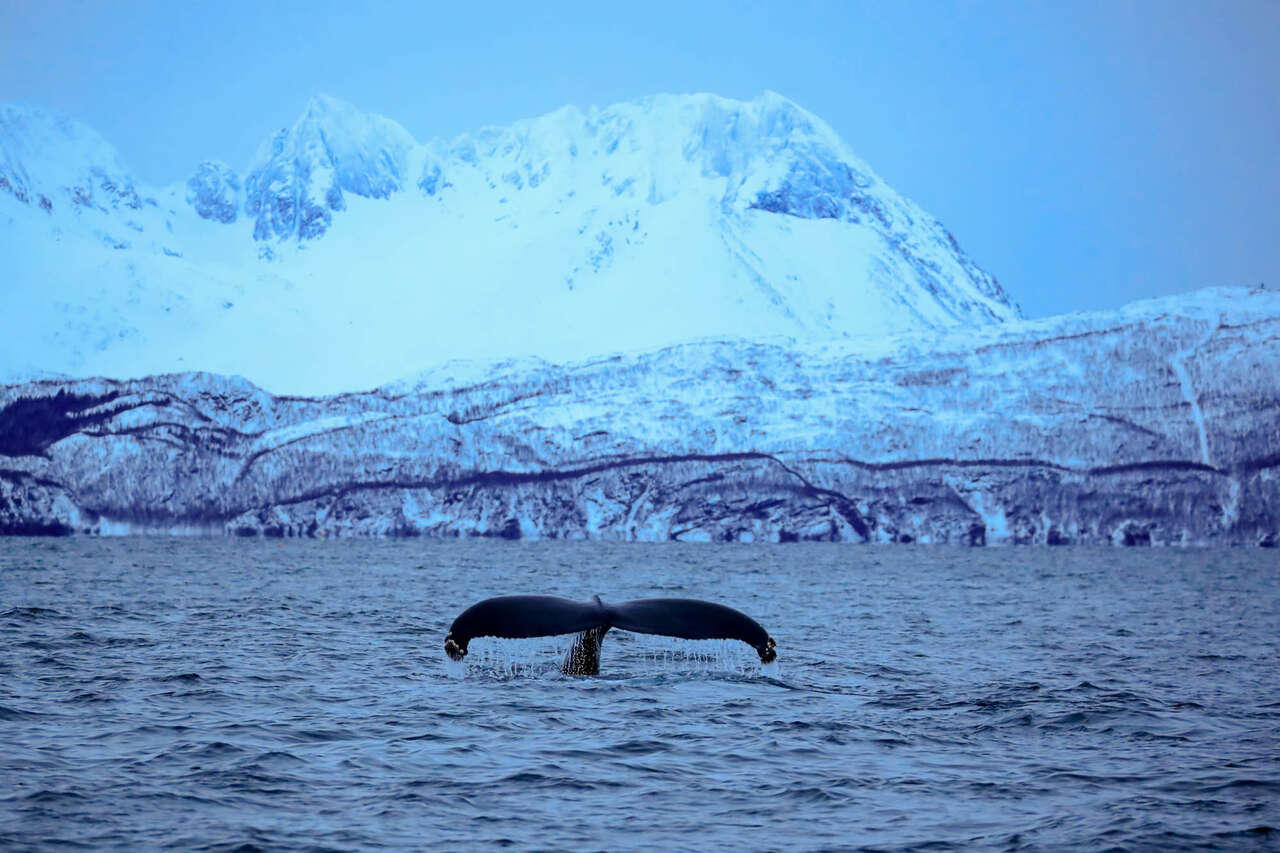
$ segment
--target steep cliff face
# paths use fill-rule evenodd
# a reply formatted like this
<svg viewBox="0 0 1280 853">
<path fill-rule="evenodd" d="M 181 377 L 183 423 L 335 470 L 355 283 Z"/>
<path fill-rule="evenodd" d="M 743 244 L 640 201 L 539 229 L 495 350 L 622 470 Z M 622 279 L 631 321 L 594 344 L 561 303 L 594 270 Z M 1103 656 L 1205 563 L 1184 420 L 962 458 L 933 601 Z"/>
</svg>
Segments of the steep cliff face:
<svg viewBox="0 0 1280 853">
<path fill-rule="evenodd" d="M 246 213 L 255 218 L 254 239 L 291 238 L 306 240 L 321 237 L 332 224 L 332 213 L 346 209 L 344 192 L 368 198 L 384 199 L 403 187 L 409 153 L 417 144 L 403 127 L 386 118 L 362 113 L 350 105 L 328 96 L 315 96 L 292 128 L 282 129 L 260 152 L 246 182 Z"/>
<path fill-rule="evenodd" d="M 244 381 L 205 374 L 168 375 L 127 382 L 93 380 L 12 384 L 0 396 L 0 529 L 8 533 L 190 531 L 272 536 L 393 535 L 968 543 L 1275 544 L 1280 528 L 1280 298 L 1264 292 L 1217 290 L 1133 306 L 1121 312 L 1069 316 L 974 333 L 797 347 L 723 340 L 564 365 L 531 360 L 451 365 L 366 393 L 320 398 L 275 397 Z"/>
<path fill-rule="evenodd" d="M 1019 315 L 1002 287 L 968 258 L 945 227 L 887 185 L 821 120 L 776 94 L 745 102 L 704 95 L 656 96 L 600 109 L 565 108 L 542 117 L 419 145 L 399 124 L 327 97 L 314 98 L 296 121 L 267 141 L 244 173 L 207 160 L 182 185 L 140 192 L 112 148 L 83 125 L 37 110 L 7 107 L 0 117 L 0 236 L 10 310 L 0 314 L 0 382 L 56 373 L 124 378 L 195 369 L 242 375 L 277 393 L 325 394 L 376 387 L 394 377 L 450 359 L 532 355 L 561 362 L 706 338 L 779 336 L 805 343 L 857 336 L 997 324 Z"/>
</svg>

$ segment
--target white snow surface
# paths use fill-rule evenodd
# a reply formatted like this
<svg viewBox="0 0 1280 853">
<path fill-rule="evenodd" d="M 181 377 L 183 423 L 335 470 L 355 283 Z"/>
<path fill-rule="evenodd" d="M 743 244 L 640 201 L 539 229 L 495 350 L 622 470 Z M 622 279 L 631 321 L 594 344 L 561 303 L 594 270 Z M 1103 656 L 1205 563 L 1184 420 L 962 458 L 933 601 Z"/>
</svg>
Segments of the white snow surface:
<svg viewBox="0 0 1280 853">
<path fill-rule="evenodd" d="M 110 144 L 75 120 L 33 107 L 0 106 L 0 256 L 5 257 L 5 309 L 0 317 L 0 383 L 59 374 L 121 378 L 194 370 L 242 376 L 275 393 L 324 394 L 371 387 L 455 360 L 535 357 L 558 362 L 710 338 L 778 339 L 803 344 L 919 331 L 979 328 L 1014 320 L 1019 312 L 996 281 L 967 259 L 944 226 L 886 185 L 820 120 L 779 95 L 768 93 L 747 103 L 707 95 L 655 96 L 602 109 L 567 107 L 539 118 L 420 144 L 396 123 L 327 97 L 314 97 L 295 124 L 266 141 L 242 177 L 223 163 L 201 162 L 188 182 L 163 189 L 138 187 Z"/>
</svg>

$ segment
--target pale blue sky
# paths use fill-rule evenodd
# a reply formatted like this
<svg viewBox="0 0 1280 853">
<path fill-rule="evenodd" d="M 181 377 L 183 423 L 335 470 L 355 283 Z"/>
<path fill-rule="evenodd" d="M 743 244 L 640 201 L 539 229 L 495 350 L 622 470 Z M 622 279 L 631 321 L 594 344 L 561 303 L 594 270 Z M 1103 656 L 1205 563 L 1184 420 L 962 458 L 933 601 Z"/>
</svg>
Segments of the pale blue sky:
<svg viewBox="0 0 1280 853">
<path fill-rule="evenodd" d="M 184 179 L 201 159 L 217 158 L 243 170 L 264 137 L 294 120 L 311 94 L 324 91 L 395 119 L 421 140 L 538 115 L 568 103 L 604 105 L 653 93 L 706 91 L 745 99 L 772 88 L 822 117 L 888 182 L 946 223 L 977 262 L 998 277 L 1030 316 L 1116 306 L 1130 300 L 1213 284 L 1280 284 L 1280 49 L 1280 4 L 1277 0 L 1034 2 L 523 3 L 143 2 L 0 1 L 0 99 L 59 108 L 101 131 L 141 179 L 154 185 Z"/>
</svg>

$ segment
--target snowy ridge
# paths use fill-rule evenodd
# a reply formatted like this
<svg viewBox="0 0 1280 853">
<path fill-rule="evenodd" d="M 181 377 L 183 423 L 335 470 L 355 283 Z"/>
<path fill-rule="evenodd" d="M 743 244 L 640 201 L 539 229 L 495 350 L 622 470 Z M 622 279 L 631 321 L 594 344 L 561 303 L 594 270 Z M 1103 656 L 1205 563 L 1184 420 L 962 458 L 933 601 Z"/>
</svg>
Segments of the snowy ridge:
<svg viewBox="0 0 1280 853">
<path fill-rule="evenodd" d="M 123 209 L 135 212 L 143 205 L 129 173 L 121 164 L 118 153 L 110 144 L 90 128 L 60 113 L 24 105 L 0 104 L 0 194 L 7 194 L 20 203 L 32 206 L 47 215 L 52 215 L 55 207 L 77 206 L 105 214 Z"/>
<path fill-rule="evenodd" d="M 823 122 L 781 96 L 769 93 L 746 103 L 708 95 L 656 96 L 603 109 L 564 108 L 541 118 L 420 144 L 394 122 L 321 95 L 311 100 L 297 121 L 266 142 L 244 173 L 212 160 L 199 164 L 185 183 L 161 190 L 138 190 L 109 145 L 81 125 L 42 111 L 6 106 L 0 126 L 0 250 L 10 261 L 12 311 L 0 319 L 0 379 L 17 380 L 50 372 L 128 377 L 194 369 L 241 375 L 280 393 L 323 393 L 368 388 L 451 359 L 533 356 L 562 361 L 706 338 L 780 336 L 802 342 L 1007 322 L 1018 313 L 998 283 L 975 265 L 941 224 L 883 183 Z M 93 203 L 75 205 L 78 187 Z"/>
<path fill-rule="evenodd" d="M 133 381 L 45 381 L 0 388 L 0 532 L 221 532 L 245 535 L 405 535 L 639 539 L 1169 545 L 1205 543 L 1277 544 L 1280 523 L 1280 294 L 1221 288 L 1133 305 L 1119 311 L 869 341 L 831 341 L 800 345 L 733 340 L 704 342 L 566 364 L 529 360 L 449 364 L 369 392 L 321 398 L 275 397 L 240 379 L 179 373 Z M 1176 358 L 1197 392 L 1194 410 L 1173 367 Z"/>
</svg>

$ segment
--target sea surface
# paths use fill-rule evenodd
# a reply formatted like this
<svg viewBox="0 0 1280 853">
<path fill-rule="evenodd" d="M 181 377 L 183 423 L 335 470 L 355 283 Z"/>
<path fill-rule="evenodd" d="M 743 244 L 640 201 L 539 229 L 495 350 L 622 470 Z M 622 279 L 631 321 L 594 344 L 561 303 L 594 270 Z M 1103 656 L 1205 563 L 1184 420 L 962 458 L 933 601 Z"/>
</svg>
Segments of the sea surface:
<svg viewBox="0 0 1280 853">
<path fill-rule="evenodd" d="M 883 547 L 843 545 L 720 545 L 457 541 L 286 541 L 160 538 L 0 539 L 0 849 L 235 850 L 517 849 L 578 850 L 1153 850 L 1280 849 L 1280 557 L 1267 550 Z M 451 664 L 442 652 L 443 633 L 460 610 L 487 596 L 517 592 L 612 600 L 683 595 L 729 603 L 761 621 L 778 641 L 779 662 L 766 667 L 740 642 L 684 642 L 610 631 L 598 677 L 564 677 L 558 667 L 568 640 L 474 641 L 466 664 Z"/>
</svg>

